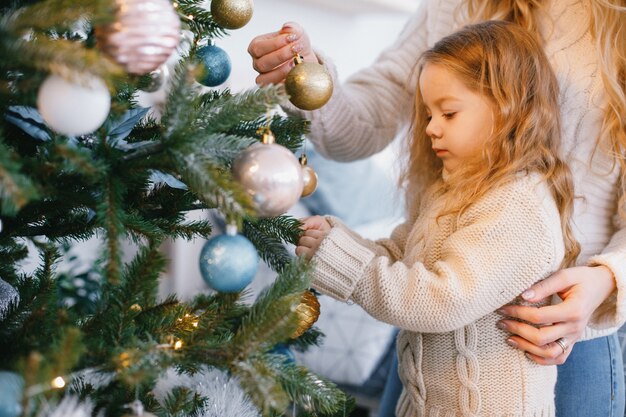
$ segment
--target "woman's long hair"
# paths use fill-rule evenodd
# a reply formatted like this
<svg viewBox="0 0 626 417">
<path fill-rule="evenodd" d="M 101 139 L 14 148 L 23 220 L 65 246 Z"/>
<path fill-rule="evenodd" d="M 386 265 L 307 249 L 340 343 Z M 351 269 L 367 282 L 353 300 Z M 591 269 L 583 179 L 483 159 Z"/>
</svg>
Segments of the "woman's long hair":
<svg viewBox="0 0 626 417">
<path fill-rule="evenodd" d="M 590 9 L 589 29 L 595 43 L 598 61 L 607 101 L 603 119 L 597 141 L 602 146 L 609 149 L 613 157 L 613 162 L 619 164 L 621 171 L 621 186 L 619 204 L 619 214 L 626 220 L 626 55 L 626 0 L 580 0 L 587 1 Z M 543 6 L 544 0 L 465 0 L 463 4 L 466 8 L 470 23 L 496 19 L 514 22 L 538 35 L 537 15 Z"/>
<path fill-rule="evenodd" d="M 566 252 L 563 266 L 572 265 L 581 249 L 572 234 L 569 220 L 573 209 L 573 183 L 569 168 L 558 156 L 560 144 L 560 125 L 558 95 L 558 84 L 541 46 L 529 32 L 518 25 L 501 21 L 491 21 L 468 26 L 438 42 L 421 56 L 419 73 L 426 63 L 446 69 L 471 90 L 486 97 L 492 104 L 494 111 L 494 128 L 479 157 L 449 174 L 445 182 L 440 181 L 443 169 L 442 162 L 431 149 L 431 140 L 426 134 L 427 114 L 418 85 L 416 96 L 416 112 L 413 125 L 413 137 L 410 147 L 408 168 L 403 178 L 408 191 L 407 196 L 419 196 L 433 185 L 444 189 L 447 197 L 443 215 L 460 215 L 489 191 L 514 180 L 520 172 L 537 172 L 543 176 L 550 188 L 560 213 Z M 420 203 L 407 199 L 412 214 L 417 208 L 410 205 Z"/>
</svg>

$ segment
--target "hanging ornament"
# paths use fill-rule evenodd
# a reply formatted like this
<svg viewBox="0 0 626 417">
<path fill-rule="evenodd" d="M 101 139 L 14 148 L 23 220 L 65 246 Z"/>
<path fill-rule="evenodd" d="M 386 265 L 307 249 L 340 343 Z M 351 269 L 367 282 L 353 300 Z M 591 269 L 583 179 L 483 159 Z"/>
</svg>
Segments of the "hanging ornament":
<svg viewBox="0 0 626 417">
<path fill-rule="evenodd" d="M 99 275 L 92 271 L 77 275 L 72 275 L 64 273 L 60 274 L 57 281 L 57 288 L 59 295 L 59 303 L 66 308 L 70 308 L 81 314 L 92 314 L 96 312 L 97 306 L 100 299 L 101 288 Z"/>
<path fill-rule="evenodd" d="M 296 311 L 300 321 L 300 327 L 290 336 L 293 338 L 297 338 L 306 332 L 317 320 L 320 314 L 320 304 L 315 294 L 309 290 L 303 292 L 300 300 L 300 304 L 297 306 Z"/>
<path fill-rule="evenodd" d="M 296 358 L 294 354 L 289 347 L 289 346 L 283 343 L 277 343 L 269 352 L 269 353 L 274 354 L 281 355 L 285 357 L 285 361 L 288 363 L 295 363 Z"/>
<path fill-rule="evenodd" d="M 145 85 L 140 86 L 140 90 L 150 93 L 157 91 L 164 85 L 166 80 L 169 76 L 169 71 L 168 66 L 164 64 L 155 70 L 151 72 L 147 75 L 148 79 Z"/>
<path fill-rule="evenodd" d="M 127 72 L 141 75 L 146 74 L 156 69 L 166 61 L 174 51 L 179 42 L 180 34 L 180 20 L 170 1 L 166 0 L 115 0 L 115 18 L 113 22 L 106 25 L 95 27 L 95 33 L 98 46 L 118 63 L 124 67 Z"/>
<path fill-rule="evenodd" d="M 223 84 L 228 78 L 231 72 L 231 62 L 227 53 L 222 49 L 216 46 L 210 41 L 208 45 L 202 47 L 197 50 L 197 55 L 204 68 L 203 74 L 197 78 L 197 81 L 206 86 L 213 87 Z"/>
<path fill-rule="evenodd" d="M 58 133 L 70 136 L 78 136 L 90 133 L 99 128 L 108 116 L 111 98 L 105 83 L 99 78 L 85 75 L 76 79 L 76 83 L 70 82 L 57 75 L 49 75 L 39 89 L 37 99 L 37 106 L 40 114 L 49 127 Z"/>
<path fill-rule="evenodd" d="M 121 417 L 157 417 L 155 414 L 145 411 L 144 407 L 140 400 L 136 400 L 131 403 L 126 405 L 125 408 L 131 409 L 131 413 L 126 413 Z"/>
<path fill-rule="evenodd" d="M 24 382 L 21 376 L 15 373 L 4 371 L 0 371 L 0 417 L 18 417 L 22 411 L 21 403 L 23 391 Z"/>
<path fill-rule="evenodd" d="M 304 62 L 301 56 L 294 57 L 296 65 L 287 75 L 285 82 L 286 91 L 292 104 L 303 110 L 315 110 L 320 108 L 327 103 L 331 96 L 333 91 L 333 83 L 332 78 L 323 65 L 316 63 L 308 62 Z"/>
<path fill-rule="evenodd" d="M 301 167 L 293 153 L 283 146 L 276 144 L 273 134 L 268 129 L 263 134 L 262 144 L 258 143 L 251 146 L 241 153 L 233 162 L 233 173 L 234 177 L 252 197 L 259 217 L 271 217 L 279 215 L 285 212 L 295 204 L 301 196 L 303 187 Z"/>
<path fill-rule="evenodd" d="M 307 158 L 305 154 L 302 154 L 299 160 L 302 167 L 303 181 L 303 186 L 302 197 L 305 197 L 311 194 L 316 190 L 318 182 L 318 178 L 316 173 L 313 168 L 307 165 Z"/>
<path fill-rule="evenodd" d="M 19 294 L 15 288 L 0 278 L 0 322 L 4 319 L 7 312 L 10 306 L 18 304 L 20 300 Z"/>
<path fill-rule="evenodd" d="M 253 13 L 253 0 L 211 0 L 211 13 L 214 21 L 220 26 L 226 29 L 238 29 L 246 25 L 252 17 Z"/>
<path fill-rule="evenodd" d="M 199 262 L 202 277 L 210 288 L 220 292 L 229 293 L 239 292 L 250 284 L 256 274 L 259 260 L 255 246 L 247 239 L 238 233 L 235 225 L 228 225 L 226 234 L 211 238 L 204 245 L 201 251 Z"/>
</svg>

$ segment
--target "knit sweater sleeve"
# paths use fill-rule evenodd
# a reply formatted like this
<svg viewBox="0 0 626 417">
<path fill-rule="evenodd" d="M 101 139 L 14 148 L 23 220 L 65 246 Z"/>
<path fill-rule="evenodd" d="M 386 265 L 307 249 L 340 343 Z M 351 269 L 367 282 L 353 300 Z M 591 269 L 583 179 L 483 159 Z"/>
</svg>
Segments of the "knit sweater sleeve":
<svg viewBox="0 0 626 417">
<path fill-rule="evenodd" d="M 405 221 L 394 228 L 389 238 L 385 238 L 374 241 L 363 237 L 349 228 L 339 219 L 333 216 L 325 216 L 333 228 L 339 229 L 360 245 L 366 248 L 377 256 L 383 256 L 388 258 L 393 261 L 398 261 L 403 257 L 406 240 L 411 228 L 411 221 Z"/>
<path fill-rule="evenodd" d="M 330 60 L 317 51 L 318 58 L 328 69 L 334 79 L 334 89 L 332 97 L 326 105 L 317 111 L 299 113 L 311 121 L 311 131 L 309 137 L 320 153 L 332 159 L 343 161 L 361 159 L 376 153 L 390 143 L 401 128 L 411 117 L 416 80 L 414 72 L 418 57 L 427 47 L 427 5 L 434 0 L 424 0 L 407 24 L 396 42 L 378 57 L 375 64 L 357 73 L 342 84 L 338 82 L 336 69 Z"/>
<path fill-rule="evenodd" d="M 437 260 L 428 268 L 421 262 L 393 261 L 388 257 L 378 255 L 360 244 L 341 228 L 333 228 L 321 245 L 315 257 L 316 266 L 313 287 L 340 300 L 352 299 L 377 319 L 407 330 L 432 333 L 452 331 L 469 324 L 515 299 L 517 295 L 537 281 L 544 278 L 558 268 L 564 253 L 559 217 L 553 200 L 546 194 L 545 186 L 540 196 L 527 188 L 503 186 L 504 190 L 495 190 L 465 213 L 460 220 L 458 228 L 439 244 Z M 406 253 L 413 249 L 406 247 Z"/>
<path fill-rule="evenodd" d="M 604 249 L 601 254 L 591 257 L 588 261 L 588 265 L 593 266 L 603 265 L 609 268 L 613 274 L 616 282 L 617 289 L 594 313 L 588 325 L 592 328 L 597 329 L 620 328 L 626 321 L 626 220 L 618 212 L 614 216 L 614 224 L 616 231 L 613 235 L 609 243 Z"/>
</svg>

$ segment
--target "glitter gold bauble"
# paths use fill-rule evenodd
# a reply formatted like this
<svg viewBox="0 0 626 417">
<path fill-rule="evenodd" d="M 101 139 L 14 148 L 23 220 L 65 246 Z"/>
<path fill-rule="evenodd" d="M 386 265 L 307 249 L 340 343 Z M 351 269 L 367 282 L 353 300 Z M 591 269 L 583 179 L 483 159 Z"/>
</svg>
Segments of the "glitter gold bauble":
<svg viewBox="0 0 626 417">
<path fill-rule="evenodd" d="M 246 25 L 250 20 L 253 14 L 253 4 L 252 0 L 211 0 L 211 13 L 214 21 L 223 28 L 230 29 L 238 29 Z"/>
<path fill-rule="evenodd" d="M 95 31 L 98 47 L 124 67 L 127 72 L 141 75 L 157 69 L 161 65 L 168 59 L 178 45 L 180 37 L 180 20 L 170 1 L 166 0 L 115 0 L 115 17 L 112 23 L 96 27 Z"/>
<path fill-rule="evenodd" d="M 256 143 L 245 150 L 234 160 L 232 170 L 233 176 L 253 199 L 258 217 L 273 217 L 284 213 L 298 201 L 301 195 L 303 186 L 301 166 L 293 153 L 283 146 L 268 141 L 267 143 Z M 263 138 L 271 136 L 265 134 Z"/>
<path fill-rule="evenodd" d="M 320 305 L 318 299 L 312 291 L 307 290 L 303 292 L 299 304 L 296 309 L 296 314 L 298 315 L 300 322 L 298 329 L 290 336 L 293 338 L 297 338 L 306 332 L 317 320 L 320 314 Z"/>
<path fill-rule="evenodd" d="M 307 160 L 306 155 L 303 154 L 299 160 L 302 167 L 303 181 L 303 185 L 302 198 L 312 194 L 316 190 L 318 182 L 318 178 L 316 173 L 313 168 L 307 165 Z"/>
<path fill-rule="evenodd" d="M 320 108 L 327 103 L 332 95 L 333 89 L 333 83 L 332 78 L 324 66 L 317 63 L 305 62 L 298 56 L 295 67 L 287 74 L 285 82 L 285 89 L 289 96 L 289 100 L 297 107 L 303 110 L 315 110 Z"/>
</svg>

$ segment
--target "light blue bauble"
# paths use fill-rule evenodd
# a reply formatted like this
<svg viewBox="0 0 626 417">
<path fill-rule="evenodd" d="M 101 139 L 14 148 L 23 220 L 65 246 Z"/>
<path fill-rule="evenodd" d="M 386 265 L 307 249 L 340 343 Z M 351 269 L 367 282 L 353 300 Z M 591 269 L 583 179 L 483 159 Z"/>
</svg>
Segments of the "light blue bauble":
<svg viewBox="0 0 626 417">
<path fill-rule="evenodd" d="M 256 273 L 259 261 L 257 251 L 250 241 L 240 234 L 225 234 L 213 238 L 205 243 L 200 254 L 199 263 L 202 276 L 209 287 L 219 292 L 230 293 L 239 292 L 251 283 Z"/>
<path fill-rule="evenodd" d="M 24 386 L 24 382 L 21 376 L 15 373 L 4 371 L 0 371 L 0 417 L 18 417 L 22 411 L 21 402 Z"/>
<path fill-rule="evenodd" d="M 228 78 L 231 72 L 231 62 L 229 57 L 224 50 L 214 45 L 209 44 L 198 49 L 197 55 L 204 67 L 204 74 L 198 78 L 198 82 L 209 87 L 214 87 L 223 84 Z"/>
</svg>

